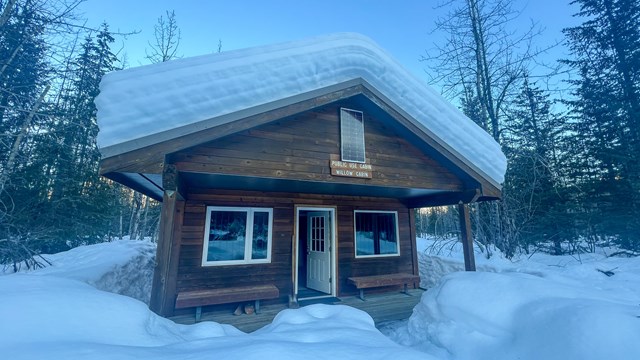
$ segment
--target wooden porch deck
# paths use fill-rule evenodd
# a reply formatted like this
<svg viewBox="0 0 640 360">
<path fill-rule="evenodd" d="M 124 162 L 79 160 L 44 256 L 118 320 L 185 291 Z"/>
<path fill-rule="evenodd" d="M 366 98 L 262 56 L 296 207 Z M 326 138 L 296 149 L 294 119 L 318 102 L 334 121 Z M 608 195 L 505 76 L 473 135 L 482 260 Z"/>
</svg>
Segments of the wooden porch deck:
<svg viewBox="0 0 640 360">
<path fill-rule="evenodd" d="M 347 305 L 367 312 L 373 319 L 377 327 L 381 323 L 397 320 L 401 320 L 409 318 L 415 305 L 419 302 L 424 290 L 420 289 L 409 289 L 410 296 L 400 292 L 392 291 L 391 292 L 366 294 L 366 301 L 362 301 L 356 296 L 341 297 L 338 301 L 332 303 L 338 305 Z M 232 313 L 235 308 L 231 308 L 226 306 L 218 310 L 203 309 L 201 321 L 214 321 L 220 323 L 232 325 L 244 332 L 252 332 L 272 322 L 273 318 L 281 311 L 288 307 L 284 304 L 271 305 L 261 306 L 260 314 L 254 314 L 250 315 L 244 314 L 236 316 Z M 169 318 L 173 321 L 180 324 L 193 324 L 195 321 L 194 313 L 183 315 L 179 315 Z"/>
</svg>

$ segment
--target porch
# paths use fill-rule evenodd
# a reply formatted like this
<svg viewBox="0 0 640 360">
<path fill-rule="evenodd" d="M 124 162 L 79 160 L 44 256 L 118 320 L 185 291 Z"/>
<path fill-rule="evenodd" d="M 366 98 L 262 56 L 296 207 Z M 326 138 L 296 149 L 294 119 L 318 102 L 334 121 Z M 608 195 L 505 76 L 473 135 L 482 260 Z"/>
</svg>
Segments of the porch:
<svg viewBox="0 0 640 360">
<path fill-rule="evenodd" d="M 410 296 L 400 292 L 391 291 L 391 292 L 367 294 L 366 301 L 362 301 L 356 296 L 350 296 L 342 297 L 337 301 L 330 303 L 337 305 L 347 305 L 367 312 L 373 319 L 377 327 L 383 322 L 406 319 L 410 317 L 414 308 L 420 300 L 424 289 L 409 289 Z M 272 322 L 275 316 L 281 311 L 287 308 L 286 304 L 262 305 L 259 314 L 251 314 L 233 315 L 234 306 L 220 306 L 203 309 L 202 321 L 214 321 L 220 323 L 232 325 L 244 332 L 252 332 Z M 193 324 L 195 320 L 194 312 L 188 314 L 169 317 L 173 321 L 180 324 Z M 307 306 L 303 302 L 302 306 Z"/>
</svg>

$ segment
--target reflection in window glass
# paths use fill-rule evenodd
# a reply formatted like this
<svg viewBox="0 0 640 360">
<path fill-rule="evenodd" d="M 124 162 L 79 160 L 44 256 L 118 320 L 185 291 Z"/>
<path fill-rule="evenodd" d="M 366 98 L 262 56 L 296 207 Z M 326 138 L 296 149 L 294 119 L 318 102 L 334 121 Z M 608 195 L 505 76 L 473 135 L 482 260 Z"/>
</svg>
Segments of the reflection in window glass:
<svg viewBox="0 0 640 360">
<path fill-rule="evenodd" d="M 266 259 L 267 257 L 268 242 L 269 224 L 269 213 L 256 211 L 253 215 L 253 230 L 252 259 Z"/>
<path fill-rule="evenodd" d="M 202 266 L 207 266 L 270 262 L 270 256 L 272 229 L 272 209 L 264 208 L 218 207 L 207 207 L 207 221 L 205 229 Z"/>
<path fill-rule="evenodd" d="M 211 211 L 209 242 L 207 261 L 240 260 L 244 259 L 247 216 L 247 212 L 229 211 Z"/>
<path fill-rule="evenodd" d="M 396 217 L 396 213 L 386 212 L 355 212 L 355 230 L 356 252 L 356 256 L 394 255 L 399 254 L 399 249 L 397 236 Z"/>
</svg>

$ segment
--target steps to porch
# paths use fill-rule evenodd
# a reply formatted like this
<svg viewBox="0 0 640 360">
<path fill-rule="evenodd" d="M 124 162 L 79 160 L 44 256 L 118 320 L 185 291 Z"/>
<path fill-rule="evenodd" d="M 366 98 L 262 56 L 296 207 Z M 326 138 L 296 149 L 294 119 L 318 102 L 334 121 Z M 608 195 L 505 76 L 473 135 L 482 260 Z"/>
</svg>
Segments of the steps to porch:
<svg viewBox="0 0 640 360">
<path fill-rule="evenodd" d="M 390 321 L 408 319 L 411 315 L 414 307 L 419 301 L 424 290 L 418 289 L 410 289 L 407 295 L 400 292 L 388 292 L 368 295 L 365 302 L 355 296 L 341 297 L 339 301 L 332 303 L 338 305 L 347 305 L 367 312 L 373 319 L 377 327 L 381 323 Z M 232 325 L 244 332 L 252 332 L 272 322 L 273 318 L 281 311 L 287 308 L 286 304 L 263 305 L 259 314 L 245 315 L 233 315 L 233 310 L 229 307 L 220 307 L 220 309 L 210 308 L 204 309 L 202 314 L 201 321 L 214 321 L 219 323 Z M 184 324 L 193 324 L 195 320 L 194 314 L 186 314 L 172 317 L 170 319 L 177 323 Z"/>
</svg>

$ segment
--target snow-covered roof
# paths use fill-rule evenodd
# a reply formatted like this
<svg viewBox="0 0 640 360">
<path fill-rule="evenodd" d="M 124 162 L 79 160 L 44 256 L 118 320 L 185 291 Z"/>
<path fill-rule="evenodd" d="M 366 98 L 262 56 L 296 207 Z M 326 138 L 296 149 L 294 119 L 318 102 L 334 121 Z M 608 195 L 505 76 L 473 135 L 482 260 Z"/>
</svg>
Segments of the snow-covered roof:
<svg viewBox="0 0 640 360">
<path fill-rule="evenodd" d="M 98 144 L 105 158 L 199 131 L 231 121 L 229 115 L 241 113 L 253 108 L 356 80 L 363 80 L 404 113 L 422 130 L 497 185 L 502 183 L 506 169 L 506 159 L 499 146 L 491 137 L 433 89 L 407 71 L 385 51 L 367 37 L 351 33 L 339 33 L 309 39 L 183 59 L 113 72 L 104 76 L 100 85 L 100 94 L 95 100 L 98 110 Z"/>
</svg>

